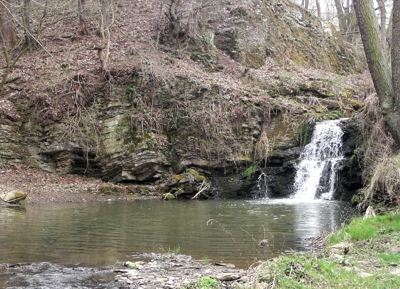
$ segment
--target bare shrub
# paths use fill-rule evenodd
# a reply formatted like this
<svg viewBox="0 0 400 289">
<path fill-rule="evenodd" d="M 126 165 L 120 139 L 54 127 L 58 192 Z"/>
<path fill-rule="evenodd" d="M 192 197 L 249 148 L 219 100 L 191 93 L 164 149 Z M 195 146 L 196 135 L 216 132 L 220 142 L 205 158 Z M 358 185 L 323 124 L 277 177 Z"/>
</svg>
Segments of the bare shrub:
<svg viewBox="0 0 400 289">
<path fill-rule="evenodd" d="M 254 151 L 254 161 L 258 164 L 262 163 L 262 162 L 266 164 L 273 147 L 273 142 L 270 141 L 264 128 L 259 139 L 255 146 Z"/>
<path fill-rule="evenodd" d="M 365 206 L 372 201 L 377 191 L 378 192 L 383 193 L 383 201 L 390 203 L 392 203 L 400 198 L 400 154 L 388 157 L 384 157 L 376 167 L 369 186 L 367 189 L 365 198 L 363 206 Z"/>
<path fill-rule="evenodd" d="M 378 164 L 383 159 L 391 156 L 392 152 L 395 147 L 395 144 L 391 136 L 386 133 L 386 129 L 383 117 L 379 105 L 379 101 L 376 94 L 370 94 L 365 101 L 364 107 L 356 117 L 357 124 L 362 132 L 362 146 L 358 149 L 358 153 L 362 156 L 363 169 L 363 178 L 369 181 L 374 173 L 373 170 Z"/>
<path fill-rule="evenodd" d="M 362 176 L 367 187 L 364 191 L 364 200 L 359 206 L 360 209 L 365 209 L 378 193 L 385 201 L 391 202 L 399 196 L 400 182 L 400 173 L 399 169 L 400 159 L 399 155 L 392 155 L 396 148 L 393 138 L 388 134 L 380 108 L 378 98 L 375 94 L 371 94 L 366 98 L 364 107 L 356 118 L 357 123 L 362 133 L 361 145 L 357 150 L 357 154 L 361 159 L 363 174 Z"/>
<path fill-rule="evenodd" d="M 156 25 L 159 32 L 158 39 L 161 44 L 167 45 L 176 48 L 182 43 L 189 39 L 189 38 L 194 39 L 198 38 L 198 33 L 199 23 L 205 23 L 213 20 L 217 18 L 220 10 L 221 12 L 220 1 L 204 0 L 200 1 L 192 0 L 185 1 L 179 0 L 170 0 L 165 4 L 164 2 L 160 2 L 160 14 Z"/>
</svg>

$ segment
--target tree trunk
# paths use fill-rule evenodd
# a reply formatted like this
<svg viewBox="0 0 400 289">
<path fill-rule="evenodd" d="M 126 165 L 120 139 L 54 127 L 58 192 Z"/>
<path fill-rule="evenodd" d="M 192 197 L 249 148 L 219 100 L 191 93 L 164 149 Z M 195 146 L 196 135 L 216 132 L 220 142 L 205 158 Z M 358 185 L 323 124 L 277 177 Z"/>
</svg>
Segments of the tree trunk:
<svg viewBox="0 0 400 289">
<path fill-rule="evenodd" d="M 380 29 L 376 17 L 372 0 L 354 0 L 354 6 L 359 25 L 361 36 L 368 65 L 374 84 L 375 89 L 379 99 L 384 118 L 390 132 L 398 147 L 400 147 L 400 119 L 398 99 L 395 94 L 394 85 L 400 78 L 393 78 L 387 55 L 380 39 Z M 399 58 L 398 51 L 396 52 L 397 45 L 399 34 L 399 11 L 395 11 L 395 8 L 399 9 L 400 1 L 394 1 L 393 35 L 398 34 L 394 39 L 392 46 L 392 51 L 395 51 L 392 59 L 395 75 L 398 77 L 400 76 L 400 70 L 396 71 L 398 65 Z"/>
<path fill-rule="evenodd" d="M 110 0 L 101 0 L 101 30 L 104 31 L 108 29 L 109 29 L 110 25 Z"/>
<path fill-rule="evenodd" d="M 8 4 L 9 0 L 5 0 L 4 3 L 0 3 L 0 38 L 1 43 L 6 46 L 8 45 L 13 46 L 16 44 L 17 40 L 16 33 L 14 25 L 12 21 L 12 17 L 9 14 L 7 9 L 6 8 L 7 3 Z"/>
<path fill-rule="evenodd" d="M 390 16 L 388 25 L 386 33 L 387 39 L 387 45 L 390 51 L 391 47 L 392 37 L 393 19 L 393 8 Z"/>
<path fill-rule="evenodd" d="M 101 73 L 106 76 L 108 72 L 107 64 L 109 59 L 111 40 L 111 33 L 110 29 L 114 22 L 114 15 L 113 4 L 112 0 L 101 0 L 100 23 L 100 27 L 99 31 L 102 38 L 102 47 L 98 51 L 98 56 L 100 60 L 101 69 Z"/>
<path fill-rule="evenodd" d="M 309 0 L 302 0 L 302 6 L 306 9 L 308 10 L 309 6 Z"/>
<path fill-rule="evenodd" d="M 81 33 L 84 35 L 88 35 L 87 27 L 85 17 L 84 19 L 85 4 L 85 0 L 78 0 L 78 9 L 79 21 L 81 28 Z"/>
<path fill-rule="evenodd" d="M 320 1 L 318 0 L 316 0 L 317 15 L 317 17 L 321 18 L 322 14 L 321 16 L 321 8 Z"/>
<path fill-rule="evenodd" d="M 391 32 L 392 36 L 391 52 L 392 74 L 392 79 L 393 87 L 395 95 L 394 96 L 394 100 L 396 104 L 397 111 L 400 111 L 400 1 L 396 0 L 397 1 L 393 1 L 392 18 L 392 28 Z"/>
<path fill-rule="evenodd" d="M 335 5 L 338 17 L 339 27 L 339 29 L 342 35 L 345 35 L 347 31 L 346 19 L 341 0 L 335 0 Z"/>
<path fill-rule="evenodd" d="M 22 16 L 22 20 L 24 28 L 25 46 L 27 47 L 31 46 L 33 44 L 34 40 L 32 37 L 32 35 L 30 25 L 30 18 L 31 4 L 31 0 L 25 0 L 23 1 Z"/>
<path fill-rule="evenodd" d="M 386 34 L 386 30 L 387 14 L 385 3 L 385 0 L 377 0 L 378 6 L 379 4 L 380 18 L 380 24 L 381 38 L 382 42 L 386 43 L 386 38 L 387 38 Z"/>
</svg>

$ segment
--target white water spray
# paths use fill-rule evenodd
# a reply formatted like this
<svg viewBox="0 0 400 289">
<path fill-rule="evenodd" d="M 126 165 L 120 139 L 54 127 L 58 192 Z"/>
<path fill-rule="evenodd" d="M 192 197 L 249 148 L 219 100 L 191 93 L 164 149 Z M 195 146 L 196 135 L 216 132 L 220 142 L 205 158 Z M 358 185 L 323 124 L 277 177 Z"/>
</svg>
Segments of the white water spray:
<svg viewBox="0 0 400 289">
<path fill-rule="evenodd" d="M 294 188 L 295 192 L 292 198 L 302 200 L 313 200 L 319 195 L 324 199 L 332 199 L 335 189 L 337 174 L 337 167 L 344 158 L 342 147 L 342 140 L 343 132 L 339 124 L 344 120 L 333 120 L 317 123 L 310 143 L 306 145 L 300 156 L 300 162 L 297 167 Z"/>
<path fill-rule="evenodd" d="M 257 189 L 259 193 L 260 191 L 260 196 L 263 198 L 267 198 L 268 196 L 268 188 L 267 177 L 265 173 L 263 171 L 259 176 L 257 182 Z"/>
</svg>

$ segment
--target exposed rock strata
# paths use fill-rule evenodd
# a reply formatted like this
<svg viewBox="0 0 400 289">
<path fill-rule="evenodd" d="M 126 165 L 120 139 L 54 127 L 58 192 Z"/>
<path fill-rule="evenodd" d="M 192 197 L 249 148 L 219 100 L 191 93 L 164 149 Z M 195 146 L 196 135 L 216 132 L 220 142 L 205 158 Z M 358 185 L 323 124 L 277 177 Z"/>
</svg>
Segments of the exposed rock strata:
<svg viewBox="0 0 400 289">
<path fill-rule="evenodd" d="M 362 106 L 363 82 L 359 76 L 341 75 L 360 71 L 362 67 L 355 54 L 331 28 L 289 1 L 221 1 L 216 4 L 223 6 L 220 15 L 209 14 L 199 19 L 196 27 L 192 26 L 186 42 L 165 42 L 154 43 L 159 31 L 147 30 L 151 38 L 139 38 L 133 43 L 121 41 L 127 34 L 132 39 L 141 35 L 135 26 L 141 19 L 154 20 L 161 14 L 149 12 L 146 5 L 158 4 L 155 0 L 140 4 L 122 0 L 115 19 L 125 34 L 115 39 L 125 50 L 111 50 L 109 79 L 99 76 L 90 61 L 82 62 L 79 57 L 87 59 L 77 51 L 68 76 L 44 87 L 24 87 L 25 77 L 12 85 L 22 87 L 15 91 L 10 86 L 6 101 L 0 102 L 0 160 L 3 165 L 28 165 L 61 174 L 82 174 L 98 177 L 110 182 L 160 185 L 191 168 L 201 172 L 213 185 L 210 191 L 216 197 L 250 197 L 257 194 L 256 180 L 261 171 L 266 173 L 270 192 L 274 197 L 290 194 L 294 176 L 294 165 L 301 149 L 301 141 L 310 136 L 303 131 L 299 134 L 302 122 L 311 128 L 314 121 L 350 116 Z M 356 177 L 342 186 L 343 191 L 352 191 L 360 186 Z M 128 21 L 125 15 L 134 8 L 137 15 Z M 350 163 L 344 167 L 345 172 L 354 172 L 354 165 Z M 91 38 L 81 38 L 81 42 L 93 47 Z M 161 185 L 159 192 L 172 189 Z M 21 72 L 17 68 L 15 73 L 27 74 L 29 69 Z M 52 43 L 54 50 L 60 49 L 57 43 Z M 75 44 L 62 43 L 72 49 Z M 190 0 L 183 9 L 190 9 Z M 349 156 L 354 145 L 349 145 Z M 181 18 L 181 24 L 189 19 Z M 33 53 L 30 57 L 42 57 Z M 309 42 L 315 43 L 311 50 Z M 74 89 L 79 84 L 79 93 Z M 316 66 L 325 70 L 315 70 Z"/>
</svg>

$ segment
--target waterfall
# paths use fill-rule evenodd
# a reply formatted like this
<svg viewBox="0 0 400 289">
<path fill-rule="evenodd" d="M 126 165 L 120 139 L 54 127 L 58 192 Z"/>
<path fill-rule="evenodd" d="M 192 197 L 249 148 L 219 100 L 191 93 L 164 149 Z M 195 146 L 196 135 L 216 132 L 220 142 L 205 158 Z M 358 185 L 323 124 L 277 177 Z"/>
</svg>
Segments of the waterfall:
<svg viewBox="0 0 400 289">
<path fill-rule="evenodd" d="M 297 167 L 294 188 L 295 192 L 292 198 L 302 200 L 312 200 L 321 197 L 328 200 L 332 199 L 335 189 L 337 174 L 337 169 L 344 157 L 342 147 L 342 140 L 343 132 L 340 126 L 343 119 L 320 122 L 316 124 L 310 143 L 306 145 L 300 156 L 300 162 Z"/>
<path fill-rule="evenodd" d="M 263 171 L 259 176 L 257 180 L 257 189 L 259 193 L 258 196 L 264 198 L 268 198 L 268 188 L 267 177 L 265 173 Z"/>
</svg>

